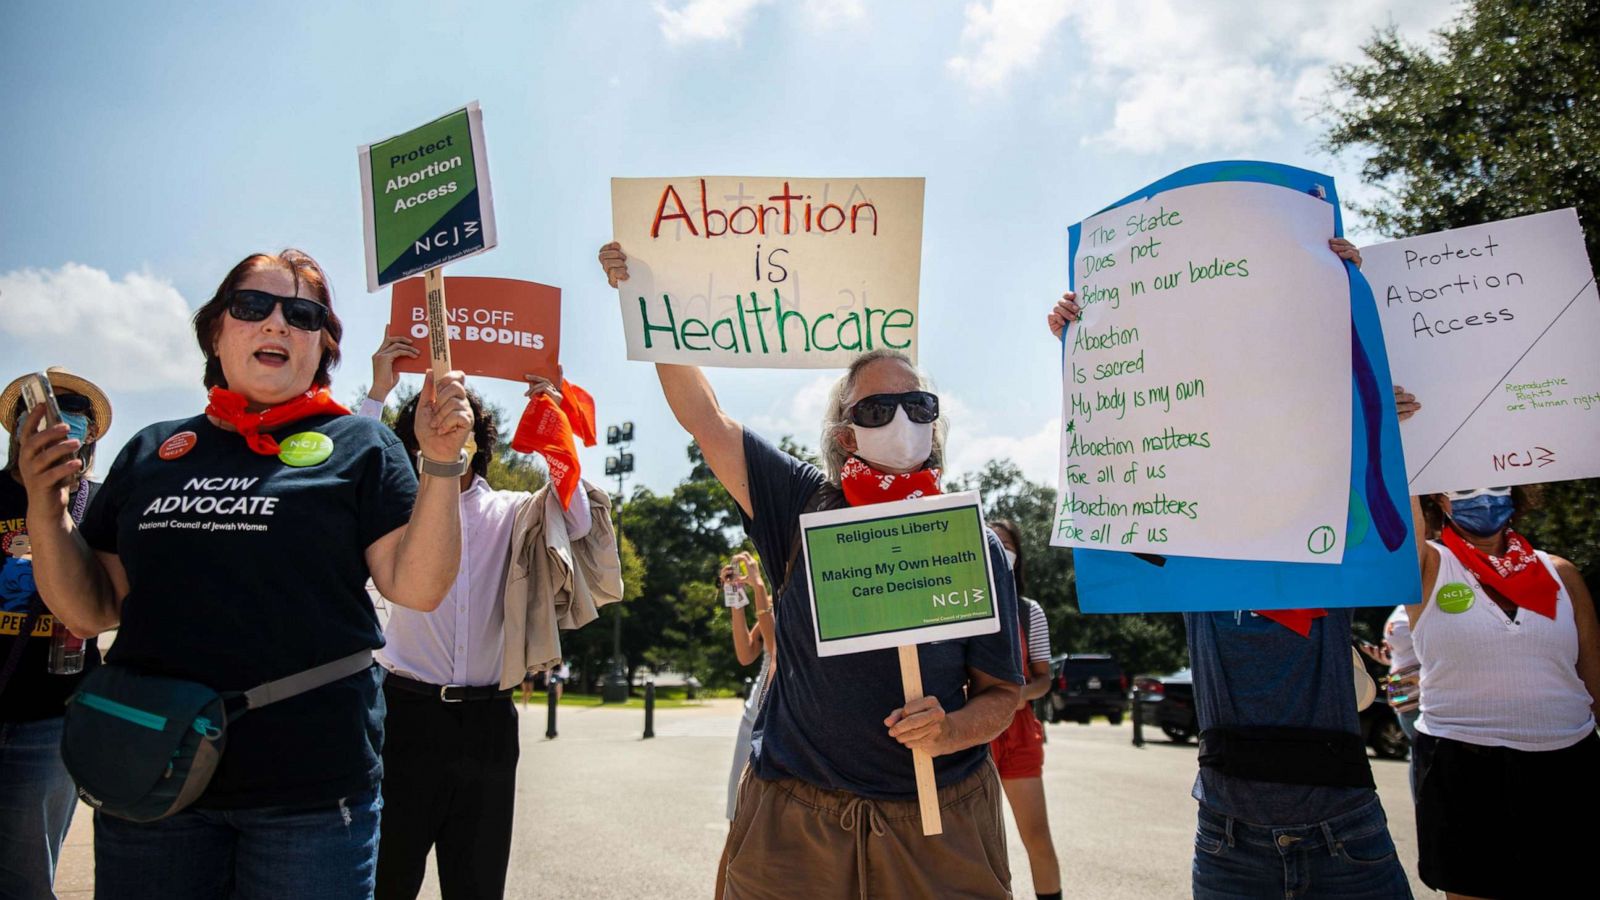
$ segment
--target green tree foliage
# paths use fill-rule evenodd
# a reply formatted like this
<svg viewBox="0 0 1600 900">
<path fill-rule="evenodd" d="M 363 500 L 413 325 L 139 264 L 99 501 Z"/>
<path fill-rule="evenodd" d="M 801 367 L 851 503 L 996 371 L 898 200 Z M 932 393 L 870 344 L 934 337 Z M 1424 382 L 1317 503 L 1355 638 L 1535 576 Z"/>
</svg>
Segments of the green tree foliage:
<svg viewBox="0 0 1600 900">
<path fill-rule="evenodd" d="M 1583 223 L 1590 261 L 1600 259 L 1600 3 L 1593 0 L 1471 0 L 1455 21 L 1439 33 L 1439 46 L 1432 50 L 1402 40 L 1393 29 L 1378 32 L 1364 47 L 1364 60 L 1333 69 L 1335 90 L 1324 113 L 1327 150 L 1363 156 L 1362 178 L 1383 191 L 1376 203 L 1355 206 L 1386 235 L 1401 237 L 1574 206 Z M 1600 582 L 1600 479 L 1549 484 L 1542 510 L 1518 522 L 1536 546 L 1573 560 L 1593 590 Z"/>
<path fill-rule="evenodd" d="M 1050 529 L 1055 510 L 1056 494 L 1053 488 L 1028 481 L 1018 467 L 1008 459 L 988 462 L 978 473 L 953 481 L 948 490 L 980 490 L 988 519 L 1008 519 L 1016 523 L 1021 531 L 1027 595 L 1041 605 L 1050 620 L 1052 651 L 1059 653 L 1112 653 L 1127 673 L 1167 673 L 1186 665 L 1187 655 L 1183 617 L 1175 614 L 1110 615 L 1082 613 L 1078 607 L 1071 551 L 1049 547 Z"/>
</svg>

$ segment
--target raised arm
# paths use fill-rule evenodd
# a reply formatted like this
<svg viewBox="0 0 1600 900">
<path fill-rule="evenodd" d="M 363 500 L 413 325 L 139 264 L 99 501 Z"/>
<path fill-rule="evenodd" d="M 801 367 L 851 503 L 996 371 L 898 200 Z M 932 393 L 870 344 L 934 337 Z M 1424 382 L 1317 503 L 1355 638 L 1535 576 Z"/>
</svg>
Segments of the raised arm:
<svg viewBox="0 0 1600 900">
<path fill-rule="evenodd" d="M 374 584 L 384 597 L 399 605 L 428 612 L 438 607 L 458 573 L 461 545 L 459 479 L 422 474 L 409 523 L 374 541 L 364 552 Z M 417 442 L 424 457 L 443 464 L 457 460 L 473 423 L 462 372 L 452 371 L 439 380 L 436 391 L 431 370 L 425 377 L 423 397 L 433 396 L 433 401 L 419 400 L 415 422 Z"/>
<path fill-rule="evenodd" d="M 96 554 L 78 531 L 67 510 L 68 490 L 65 484 L 81 475 L 83 463 L 75 456 L 82 443 L 68 437 L 68 425 L 61 424 L 36 432 L 45 410 L 41 407 L 34 409 L 18 427 L 23 435 L 19 443 L 17 468 L 28 496 L 27 523 L 37 588 L 47 607 L 72 633 L 87 639 L 119 625 L 121 604 L 128 591 L 127 577 L 115 554 Z"/>
<path fill-rule="evenodd" d="M 712 471 L 747 515 L 754 515 L 749 498 L 742 426 L 722 410 L 708 380 L 699 367 L 660 363 L 656 368 L 664 395 L 677 421 L 694 438 Z M 599 261 L 612 288 L 628 278 L 626 256 L 618 243 L 612 241 L 599 249 Z"/>
</svg>

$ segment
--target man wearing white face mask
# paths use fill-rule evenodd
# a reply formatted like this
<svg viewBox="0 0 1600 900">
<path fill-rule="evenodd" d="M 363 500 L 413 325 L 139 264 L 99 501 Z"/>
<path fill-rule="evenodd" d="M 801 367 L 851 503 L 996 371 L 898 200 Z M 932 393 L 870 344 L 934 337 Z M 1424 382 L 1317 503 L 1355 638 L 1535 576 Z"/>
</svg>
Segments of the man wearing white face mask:
<svg viewBox="0 0 1600 900">
<path fill-rule="evenodd" d="M 1559 826 L 1563 819 L 1586 816 L 1600 798 L 1600 737 L 1596 737 L 1596 710 L 1600 708 L 1600 622 L 1581 576 L 1570 562 L 1535 549 L 1511 524 L 1536 503 L 1537 486 L 1470 490 L 1412 498 L 1417 534 L 1439 531 L 1439 541 L 1419 544 L 1423 591 L 1420 604 L 1408 606 L 1414 650 L 1421 667 L 1421 712 L 1412 765 L 1422 881 L 1453 896 L 1560 896 L 1587 877 L 1594 828 Z"/>
<path fill-rule="evenodd" d="M 88 672 L 100 663 L 96 640 L 81 641 L 59 628 L 36 589 L 26 525 L 27 495 L 18 475 L 18 425 L 25 412 L 20 396 L 25 375 L 0 391 L 0 423 L 10 435 L 6 471 L 0 475 L 0 882 L 0 898 L 49 898 L 60 849 L 76 805 L 76 790 L 59 756 L 65 703 Z M 85 464 L 70 490 L 69 514 L 78 521 L 99 484 L 88 480 L 96 443 L 111 422 L 111 405 L 95 384 L 55 366 L 45 372 L 71 437 L 84 443 L 78 454 Z M 80 663 L 74 653 L 50 652 L 57 642 L 64 648 L 82 646 Z"/>
<path fill-rule="evenodd" d="M 920 646 L 924 698 L 905 703 L 896 651 L 884 650 L 825 658 L 817 657 L 804 566 L 799 563 L 799 515 L 818 509 L 879 503 L 938 493 L 944 431 L 937 398 L 904 353 L 876 350 L 858 357 L 834 387 L 822 426 L 823 470 L 792 457 L 743 427 L 723 411 L 705 377 L 696 366 L 656 365 L 664 394 L 678 421 L 697 441 L 708 464 L 738 505 L 773 591 L 779 668 L 756 724 L 750 762 L 741 785 L 718 879 L 717 897 L 1010 897 L 1010 883 L 998 780 L 985 745 L 1010 723 L 1020 695 L 1019 647 L 1015 630 Z M 933 759 L 944 833 L 931 839 L 921 836 L 911 749 L 925 750 Z M 1016 620 L 1016 595 L 999 541 L 991 532 L 987 537 L 1001 622 Z M 600 261 L 612 285 L 627 278 L 626 256 L 615 243 L 601 248 Z"/>
</svg>

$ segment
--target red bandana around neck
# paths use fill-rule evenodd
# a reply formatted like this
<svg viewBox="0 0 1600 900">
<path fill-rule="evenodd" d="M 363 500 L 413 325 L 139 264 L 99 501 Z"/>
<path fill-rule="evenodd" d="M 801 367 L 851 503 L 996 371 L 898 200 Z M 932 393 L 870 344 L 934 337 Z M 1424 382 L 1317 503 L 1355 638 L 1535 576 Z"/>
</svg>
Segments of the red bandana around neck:
<svg viewBox="0 0 1600 900">
<path fill-rule="evenodd" d="M 940 469 L 926 468 L 903 474 L 893 474 L 880 472 L 858 457 L 851 456 L 841 470 L 841 489 L 849 505 L 853 507 L 941 494 L 939 485 Z"/>
<path fill-rule="evenodd" d="M 333 399 L 327 387 L 314 388 L 290 400 L 259 412 L 247 412 L 247 399 L 243 395 L 221 387 L 214 387 L 210 390 L 205 414 L 220 420 L 244 437 L 251 450 L 260 455 L 273 456 L 280 452 L 279 444 L 271 435 L 261 433 L 310 416 L 326 414 L 337 415 L 351 415 L 350 410 Z"/>
<path fill-rule="evenodd" d="M 568 509 L 579 485 L 581 470 L 574 439 L 581 439 L 586 446 L 594 446 L 597 440 L 595 404 L 591 394 L 564 379 L 560 387 L 561 400 L 559 405 L 549 393 L 541 392 L 530 401 L 521 418 L 511 443 L 512 448 L 519 453 L 539 453 L 546 461 L 552 482 L 564 509 Z"/>
<path fill-rule="evenodd" d="M 1297 633 L 1302 637 L 1308 637 L 1313 621 L 1327 615 L 1326 610 L 1318 607 L 1309 609 L 1255 610 L 1256 614 L 1269 619 Z"/>
<path fill-rule="evenodd" d="M 1506 530 L 1507 550 L 1502 556 L 1492 556 L 1471 545 L 1451 527 L 1444 527 L 1441 536 L 1442 542 L 1464 566 L 1474 574 L 1484 586 L 1491 588 L 1516 605 L 1554 620 L 1556 615 L 1559 584 L 1539 559 L 1526 539 L 1510 529 Z"/>
</svg>

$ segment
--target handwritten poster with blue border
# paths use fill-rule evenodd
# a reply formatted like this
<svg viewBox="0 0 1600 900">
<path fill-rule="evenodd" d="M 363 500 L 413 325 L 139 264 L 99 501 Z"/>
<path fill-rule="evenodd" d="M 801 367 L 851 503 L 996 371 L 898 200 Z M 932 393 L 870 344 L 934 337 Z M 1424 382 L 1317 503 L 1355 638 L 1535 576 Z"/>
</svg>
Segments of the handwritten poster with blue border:
<svg viewBox="0 0 1600 900">
<path fill-rule="evenodd" d="M 1352 408 L 1348 472 L 1349 501 L 1342 556 L 1337 564 L 1206 558 L 1077 548 L 1074 554 L 1079 605 L 1083 612 L 1169 612 L 1320 607 L 1388 606 L 1416 601 L 1421 592 L 1404 462 L 1384 340 L 1372 291 L 1356 267 L 1347 263 L 1350 307 L 1350 393 Z M 1187 186 L 1220 182 L 1241 182 L 1271 185 L 1317 197 L 1332 206 L 1335 236 L 1344 232 L 1333 178 L 1296 167 L 1253 161 L 1227 161 L 1198 165 L 1176 172 L 1108 206 L 1107 210 Z M 1257 481 L 1242 460 L 1236 489 L 1270 497 L 1283 486 Z M 1068 231 L 1073 286 L 1081 281 L 1076 265 L 1083 236 L 1079 225 Z M 1072 333 L 1071 327 L 1063 335 L 1063 354 Z"/>
</svg>

